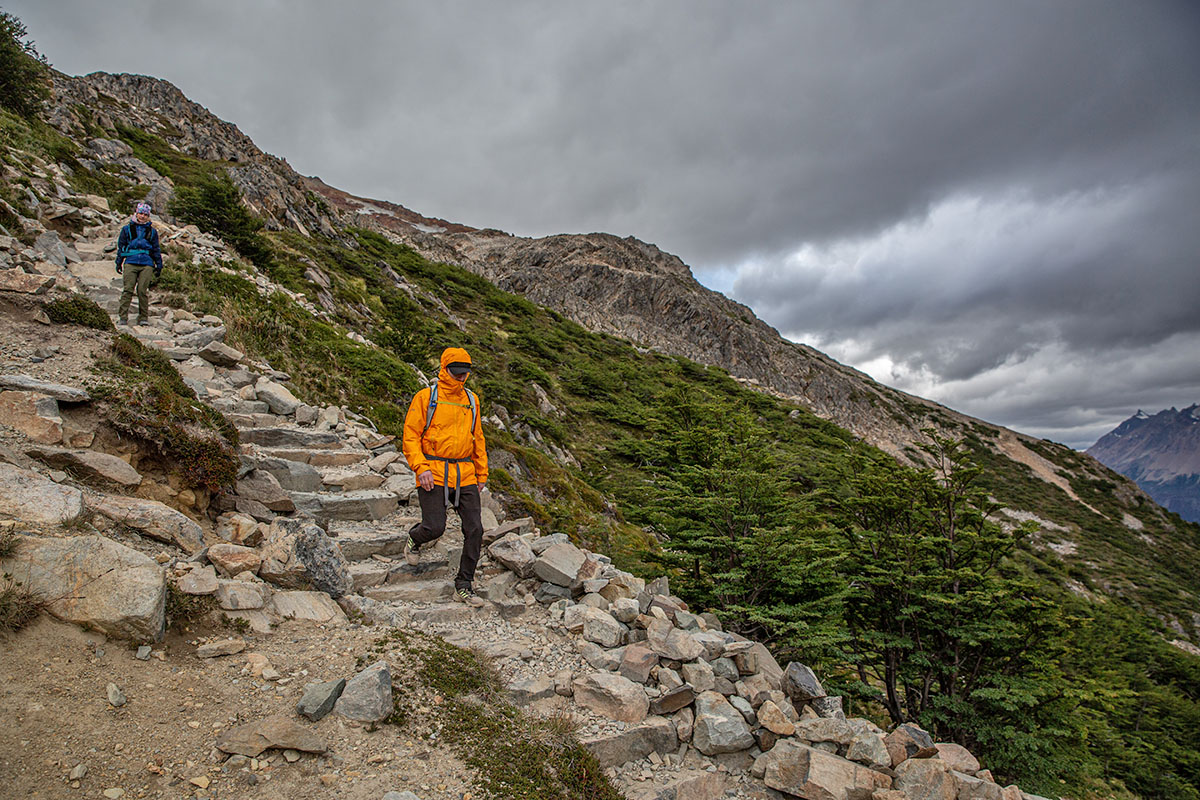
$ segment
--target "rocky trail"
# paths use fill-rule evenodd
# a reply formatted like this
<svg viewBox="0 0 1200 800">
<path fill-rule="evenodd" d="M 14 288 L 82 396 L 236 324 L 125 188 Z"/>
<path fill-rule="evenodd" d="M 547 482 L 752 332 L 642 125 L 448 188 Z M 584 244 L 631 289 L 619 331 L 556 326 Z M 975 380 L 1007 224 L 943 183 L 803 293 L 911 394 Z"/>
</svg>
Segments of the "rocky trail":
<svg viewBox="0 0 1200 800">
<path fill-rule="evenodd" d="M 93 409 L 91 362 L 107 348 L 113 334 L 47 323 L 38 301 L 46 292 L 83 291 L 114 316 L 120 286 L 110 256 L 121 219 L 98 198 L 62 198 L 75 201 L 44 210 L 35 244 L 0 239 L 0 526 L 16 543 L 1 569 L 50 598 L 49 615 L 0 640 L 0 796 L 30 798 L 334 798 L 400 800 L 483 797 L 479 772 L 442 739 L 437 708 L 449 700 L 423 682 L 406 637 L 427 635 L 475 652 L 495 666 L 512 702 L 534 717 L 570 718 L 577 735 L 623 795 L 634 800 L 801 797 L 813 800 L 1033 800 L 1016 787 L 1002 787 L 960 746 L 936 743 L 914 725 L 886 732 L 864 719 L 849 718 L 806 666 L 778 664 L 765 646 L 724 631 L 717 616 L 690 611 L 662 578 L 648 582 L 526 519 L 509 519 L 494 498 L 485 505 L 485 548 L 475 586 L 488 603 L 478 610 L 450 601 L 462 536 L 452 513 L 446 535 L 413 568 L 399 554 L 415 515 L 415 481 L 391 438 L 345 408 L 309 406 L 288 387 L 291 378 L 227 345 L 222 320 L 155 303 L 148 324 L 123 330 L 168 356 L 199 398 L 225 414 L 241 432 L 237 490 L 217 497 L 185 486 L 132 443 L 103 428 Z M 156 221 L 162 240 L 215 267 L 230 252 L 218 239 Z M 165 627 L 168 602 L 201 608 L 182 625 Z M 72 215 L 83 232 L 65 238 L 43 225 Z M 255 274 L 260 292 L 286 291 Z"/>
</svg>

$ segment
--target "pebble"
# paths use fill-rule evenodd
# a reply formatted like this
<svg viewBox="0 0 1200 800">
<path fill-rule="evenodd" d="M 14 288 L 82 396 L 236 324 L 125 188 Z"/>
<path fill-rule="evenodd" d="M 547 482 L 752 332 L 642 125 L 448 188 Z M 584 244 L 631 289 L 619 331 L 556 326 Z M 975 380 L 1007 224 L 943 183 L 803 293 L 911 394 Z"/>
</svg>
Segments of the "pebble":
<svg viewBox="0 0 1200 800">
<path fill-rule="evenodd" d="M 82 763 L 75 766 L 69 773 L 69 780 L 78 781 L 82 779 L 86 776 L 88 769 L 86 765 Z"/>
<path fill-rule="evenodd" d="M 120 688 L 114 683 L 107 683 L 106 691 L 108 703 L 115 708 L 119 708 L 125 705 L 128 700 Z"/>
<path fill-rule="evenodd" d="M 103 796 L 109 800 L 118 800 L 125 795 L 125 790 L 121 788 L 116 787 L 103 790 Z"/>
<path fill-rule="evenodd" d="M 151 655 L 152 649 L 150 645 L 144 645 L 139 647 L 135 655 L 135 658 L 142 661 L 148 661 Z"/>
</svg>

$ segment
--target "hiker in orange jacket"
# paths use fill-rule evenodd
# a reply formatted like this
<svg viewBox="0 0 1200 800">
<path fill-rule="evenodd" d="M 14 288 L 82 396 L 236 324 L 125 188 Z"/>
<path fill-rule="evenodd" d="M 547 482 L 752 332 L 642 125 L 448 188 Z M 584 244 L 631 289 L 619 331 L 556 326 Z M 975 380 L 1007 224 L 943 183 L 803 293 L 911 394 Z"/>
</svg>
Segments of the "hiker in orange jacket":
<svg viewBox="0 0 1200 800">
<path fill-rule="evenodd" d="M 455 507 L 462 524 L 463 550 L 455 583 L 455 599 L 474 607 L 482 607 L 485 602 L 474 594 L 472 583 L 482 544 L 481 496 L 488 474 L 486 449 L 478 400 L 464 385 L 473 366 L 467 350 L 452 347 L 443 351 L 436 385 L 417 392 L 409 407 L 404 424 L 403 451 L 408 464 L 417 478 L 422 520 L 410 529 L 403 553 L 410 566 L 419 564 L 418 548 L 438 538 L 445 532 L 447 506 Z"/>
</svg>

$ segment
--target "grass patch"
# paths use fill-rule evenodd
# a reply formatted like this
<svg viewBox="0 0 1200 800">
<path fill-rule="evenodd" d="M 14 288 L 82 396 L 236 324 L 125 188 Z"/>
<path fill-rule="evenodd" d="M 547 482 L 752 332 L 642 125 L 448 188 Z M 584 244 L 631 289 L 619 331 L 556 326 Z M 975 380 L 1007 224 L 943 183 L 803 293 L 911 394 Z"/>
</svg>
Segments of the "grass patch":
<svg viewBox="0 0 1200 800">
<path fill-rule="evenodd" d="M 189 626 L 197 624 L 218 607 L 213 595 L 189 595 L 180 590 L 173 581 L 168 581 L 165 614 L 168 627 L 181 632 Z"/>
<path fill-rule="evenodd" d="M 72 293 L 66 297 L 56 299 L 44 304 L 43 308 L 52 322 L 63 324 L 74 324 L 103 331 L 111 331 L 115 329 L 110 317 L 99 305 L 85 295 L 78 293 Z"/>
<path fill-rule="evenodd" d="M 149 444 L 170 464 L 177 469 L 188 486 L 219 493 L 235 484 L 239 463 L 236 451 L 239 432 L 221 413 L 199 401 L 165 355 L 143 345 L 131 335 L 121 334 L 113 340 L 111 356 L 100 360 L 96 366 L 116 380 L 95 389 L 94 395 L 104 403 L 105 416 L 116 430 Z"/>
<path fill-rule="evenodd" d="M 405 727 L 427 722 L 474 772 L 474 781 L 483 796 L 495 800 L 520 800 L 537 797 L 541 800 L 619 800 L 622 796 L 608 780 L 594 757 L 576 740 L 574 723 L 567 715 L 543 719 L 527 715 L 507 700 L 501 679 L 489 659 L 479 653 L 448 644 L 444 640 L 419 633 L 392 631 L 377 642 L 368 657 L 360 659 L 360 666 L 386 656 L 391 649 L 398 648 L 401 654 L 389 662 L 411 670 L 414 679 L 397 682 L 405 688 L 393 695 L 397 712 L 387 722 Z M 413 708 L 429 708 L 427 719 L 416 719 Z"/>
<path fill-rule="evenodd" d="M 34 620 L 46 606 L 46 599 L 7 573 L 0 577 L 0 633 L 12 632 L 20 629 Z M 16 536 L 11 532 L 5 532 L 0 535 L 0 559 L 9 558 L 14 554 L 16 546 Z"/>
</svg>

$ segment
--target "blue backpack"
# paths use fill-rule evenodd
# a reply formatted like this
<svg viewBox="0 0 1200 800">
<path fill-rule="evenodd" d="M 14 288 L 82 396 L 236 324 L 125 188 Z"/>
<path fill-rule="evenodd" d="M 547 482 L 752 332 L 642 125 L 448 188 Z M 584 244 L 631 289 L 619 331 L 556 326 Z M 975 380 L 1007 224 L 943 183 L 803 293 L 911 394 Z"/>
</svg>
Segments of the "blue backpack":
<svg viewBox="0 0 1200 800">
<path fill-rule="evenodd" d="M 153 247 L 147 236 L 154 230 L 150 224 L 143 226 L 131 221 L 127 227 L 130 239 L 120 254 L 121 258 L 127 260 L 134 256 L 144 256 L 150 259 Z"/>
</svg>

